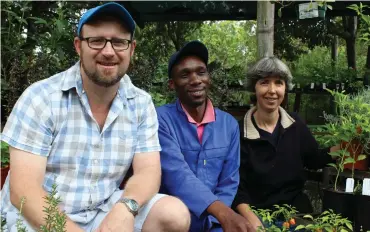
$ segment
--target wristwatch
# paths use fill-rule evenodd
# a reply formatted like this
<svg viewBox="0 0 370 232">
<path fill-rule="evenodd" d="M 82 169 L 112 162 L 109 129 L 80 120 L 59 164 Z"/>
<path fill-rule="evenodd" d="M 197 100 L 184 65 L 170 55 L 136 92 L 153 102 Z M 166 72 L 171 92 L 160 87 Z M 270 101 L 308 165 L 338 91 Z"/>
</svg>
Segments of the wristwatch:
<svg viewBox="0 0 370 232">
<path fill-rule="evenodd" d="M 125 197 L 118 199 L 118 202 L 123 203 L 134 216 L 136 216 L 138 213 L 139 209 L 139 205 L 134 199 L 124 198 Z"/>
</svg>

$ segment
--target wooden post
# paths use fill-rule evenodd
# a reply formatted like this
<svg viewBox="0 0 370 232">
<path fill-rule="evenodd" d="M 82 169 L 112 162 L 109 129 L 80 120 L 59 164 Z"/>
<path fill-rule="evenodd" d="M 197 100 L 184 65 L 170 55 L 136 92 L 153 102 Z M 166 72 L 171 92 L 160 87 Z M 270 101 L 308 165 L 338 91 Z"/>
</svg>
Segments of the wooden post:
<svg viewBox="0 0 370 232">
<path fill-rule="evenodd" d="M 335 66 L 337 62 L 338 58 L 338 46 L 339 42 L 338 37 L 337 35 L 334 35 L 331 45 L 331 51 L 332 65 Z"/>
<path fill-rule="evenodd" d="M 257 34 L 258 58 L 269 57 L 273 56 L 274 32 L 274 17 L 275 5 L 269 1 L 257 1 Z"/>
<path fill-rule="evenodd" d="M 366 63 L 365 68 L 364 80 L 363 81 L 364 86 L 366 86 L 370 87 L 370 44 L 368 47 Z"/>
<path fill-rule="evenodd" d="M 344 39 L 346 40 L 347 60 L 348 64 L 348 68 L 355 69 L 355 71 L 357 67 L 356 64 L 356 44 L 357 24 L 357 16 L 343 16 L 342 15 L 344 31 L 349 35 Z"/>
</svg>

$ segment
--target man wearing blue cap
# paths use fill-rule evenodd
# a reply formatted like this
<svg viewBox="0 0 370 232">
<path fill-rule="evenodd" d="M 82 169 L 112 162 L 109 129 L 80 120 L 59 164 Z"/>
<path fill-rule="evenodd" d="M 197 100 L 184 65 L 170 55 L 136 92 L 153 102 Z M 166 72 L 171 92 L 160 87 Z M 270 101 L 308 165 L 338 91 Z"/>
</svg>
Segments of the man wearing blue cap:
<svg viewBox="0 0 370 232">
<path fill-rule="evenodd" d="M 60 209 L 67 217 L 65 231 L 188 231 L 190 223 L 190 215 L 188 209 L 179 199 L 158 193 L 161 175 L 158 133 L 158 122 L 154 106 L 149 95 L 132 84 L 129 77 L 126 73 L 136 45 L 133 39 L 135 24 L 129 13 L 118 3 L 108 3 L 101 6 L 88 10 L 82 17 L 78 25 L 77 36 L 74 40 L 76 50 L 80 57 L 80 61 L 67 70 L 32 85 L 24 92 L 16 104 L 3 131 L 2 140 L 10 144 L 10 155 L 11 171 L 2 190 L 1 213 L 6 219 L 8 231 L 16 231 L 16 225 L 22 197 L 26 197 L 26 202 L 23 206 L 21 218 L 29 231 L 37 230 L 45 222 L 44 199 L 55 183 L 61 200 Z M 134 173 L 125 186 L 123 191 L 118 188 L 131 164 Z"/>
<path fill-rule="evenodd" d="M 168 104 L 157 108 L 159 124 L 159 138 L 162 149 L 161 153 L 162 179 L 161 192 L 179 197 L 191 211 L 191 232 L 215 231 L 247 231 L 249 227 L 248 221 L 233 211 L 230 206 L 236 194 L 239 182 L 240 149 L 239 140 L 239 127 L 235 119 L 229 114 L 213 107 L 212 102 L 207 96 L 211 80 L 207 69 L 208 59 L 208 51 L 205 45 L 198 41 L 190 41 L 182 49 L 171 56 L 168 67 L 169 85 L 171 89 L 175 90 L 178 98 L 174 104 Z"/>
</svg>

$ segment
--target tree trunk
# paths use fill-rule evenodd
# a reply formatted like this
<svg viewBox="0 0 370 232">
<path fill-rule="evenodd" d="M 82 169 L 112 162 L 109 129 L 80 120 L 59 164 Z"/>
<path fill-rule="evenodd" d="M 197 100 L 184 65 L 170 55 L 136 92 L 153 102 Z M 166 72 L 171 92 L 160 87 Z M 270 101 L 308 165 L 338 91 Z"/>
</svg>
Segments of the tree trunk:
<svg viewBox="0 0 370 232">
<path fill-rule="evenodd" d="M 336 35 L 334 35 L 332 42 L 331 51 L 331 55 L 333 67 L 337 62 L 338 58 L 338 45 L 339 41 L 338 40 L 338 36 Z"/>
<path fill-rule="evenodd" d="M 347 56 L 348 68 L 354 69 L 358 68 L 356 66 L 356 57 L 355 44 L 355 40 L 351 39 L 347 39 L 346 42 Z"/>
<path fill-rule="evenodd" d="M 365 67 L 366 68 L 365 71 L 364 78 L 363 82 L 365 86 L 369 86 L 370 88 L 370 44 L 368 47 L 367 53 L 367 57 Z"/>
<path fill-rule="evenodd" d="M 370 45 L 368 46 L 367 57 L 365 66 L 367 70 L 370 70 Z"/>
<path fill-rule="evenodd" d="M 357 28 L 357 16 L 343 16 L 343 23 L 344 31 L 349 33 L 347 34 L 350 35 L 346 38 L 345 39 L 346 43 L 347 57 L 348 68 L 356 69 L 356 52 L 355 47 Z"/>
<path fill-rule="evenodd" d="M 257 34 L 258 58 L 269 57 L 273 56 L 274 32 L 274 13 L 275 5 L 267 1 L 257 1 Z"/>
<path fill-rule="evenodd" d="M 300 92 L 296 92 L 295 97 L 294 105 L 293 108 L 293 112 L 297 112 L 297 114 L 300 110 L 301 100 L 302 93 Z"/>
</svg>

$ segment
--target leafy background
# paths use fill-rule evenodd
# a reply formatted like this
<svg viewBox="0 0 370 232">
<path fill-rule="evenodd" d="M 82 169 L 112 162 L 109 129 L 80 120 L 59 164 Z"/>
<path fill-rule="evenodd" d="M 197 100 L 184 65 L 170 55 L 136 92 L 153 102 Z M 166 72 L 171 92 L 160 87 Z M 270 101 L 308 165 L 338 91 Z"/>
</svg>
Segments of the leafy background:
<svg viewBox="0 0 370 232">
<path fill-rule="evenodd" d="M 138 27 L 135 37 L 138 43 L 129 71 L 134 83 L 149 92 L 157 106 L 173 101 L 176 95 L 168 89 L 167 64 L 168 58 L 187 41 L 197 39 L 205 43 L 209 49 L 210 57 L 209 69 L 212 75 L 212 87 L 211 97 L 215 105 L 222 109 L 243 108 L 249 105 L 249 94 L 240 85 L 244 80 L 246 71 L 255 60 L 257 52 L 256 29 L 256 21 L 222 21 L 146 23 L 144 27 Z M 78 59 L 73 47 L 73 39 L 79 18 L 87 9 L 98 5 L 102 2 L 58 2 L 4 1 L 1 7 L 1 101 L 2 126 L 21 93 L 33 82 L 47 78 L 73 65 Z M 359 17 L 357 35 L 360 39 L 346 37 L 343 25 L 349 21 L 347 17 L 339 17 L 328 20 L 317 19 L 305 20 L 275 18 L 274 53 L 291 67 L 295 83 L 303 87 L 308 83 L 339 83 L 344 82 L 356 89 L 362 85 L 362 78 L 365 72 L 366 57 L 370 60 L 368 38 L 367 16 Z M 310 124 L 317 124 L 323 122 L 320 118 L 322 111 L 330 106 L 330 97 L 321 95 L 306 95 L 302 96 L 300 115 Z M 350 39 L 355 42 L 354 64 L 348 65 L 346 42 Z M 333 64 L 331 57 L 331 43 L 335 37 L 339 37 L 337 63 Z M 292 110 L 295 94 L 290 93 L 288 108 Z M 212 2 L 207 2 L 207 7 L 211 7 Z"/>
</svg>

